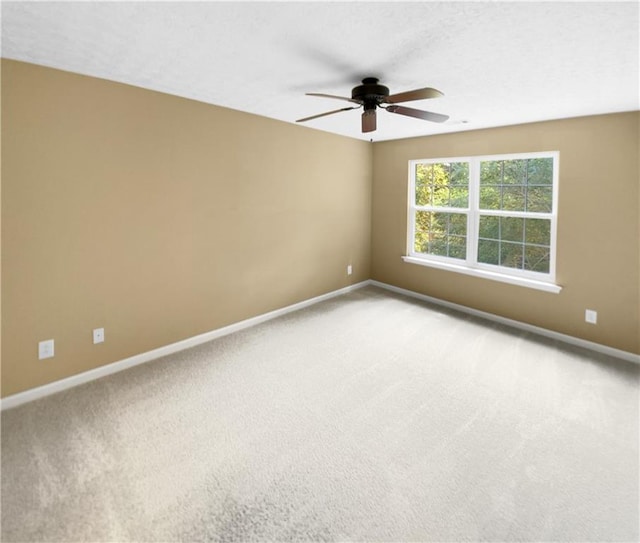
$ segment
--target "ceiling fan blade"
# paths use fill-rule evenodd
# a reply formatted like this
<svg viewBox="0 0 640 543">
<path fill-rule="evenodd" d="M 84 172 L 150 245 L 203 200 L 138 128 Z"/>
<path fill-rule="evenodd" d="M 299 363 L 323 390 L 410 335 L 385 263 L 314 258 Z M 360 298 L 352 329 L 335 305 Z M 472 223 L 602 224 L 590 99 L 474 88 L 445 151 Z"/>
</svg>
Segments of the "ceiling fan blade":
<svg viewBox="0 0 640 543">
<path fill-rule="evenodd" d="M 363 133 L 375 131 L 376 129 L 376 112 L 375 108 L 370 110 L 365 110 L 362 115 L 362 131 Z"/>
<path fill-rule="evenodd" d="M 330 115 L 344 111 L 346 111 L 354 109 L 358 109 L 358 107 L 353 106 L 355 107 L 347 107 L 315 115 L 299 119 L 294 122 L 303 122 L 321 117 Z"/>
<path fill-rule="evenodd" d="M 389 112 L 417 118 L 429 121 L 441 123 L 449 119 L 449 116 L 441 114 L 420 110 L 403 106 L 393 105 L 384 108 Z"/>
<path fill-rule="evenodd" d="M 395 94 L 388 96 L 384 99 L 384 102 L 389 103 L 394 103 L 426 99 L 436 98 L 444 96 L 444 94 L 436 89 L 430 88 L 425 88 L 421 89 L 418 89 Z"/>
<path fill-rule="evenodd" d="M 306 93 L 306 95 L 311 96 L 321 97 L 328 98 L 337 99 L 347 101 L 354 103 L 360 104 L 362 103 L 358 101 L 351 98 L 334 95 L 321 93 Z"/>
</svg>

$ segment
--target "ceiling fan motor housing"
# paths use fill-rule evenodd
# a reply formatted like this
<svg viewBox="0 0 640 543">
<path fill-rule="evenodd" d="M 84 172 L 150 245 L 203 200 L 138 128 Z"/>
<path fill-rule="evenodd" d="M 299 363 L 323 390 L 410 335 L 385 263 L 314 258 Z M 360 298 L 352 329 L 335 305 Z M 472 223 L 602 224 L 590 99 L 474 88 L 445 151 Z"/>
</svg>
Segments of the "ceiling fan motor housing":
<svg viewBox="0 0 640 543">
<path fill-rule="evenodd" d="M 375 109 L 389 94 L 389 90 L 386 86 L 378 84 L 379 79 L 372 77 L 362 79 L 362 84 L 352 89 L 352 99 L 363 103 L 365 111 L 371 109 Z"/>
</svg>

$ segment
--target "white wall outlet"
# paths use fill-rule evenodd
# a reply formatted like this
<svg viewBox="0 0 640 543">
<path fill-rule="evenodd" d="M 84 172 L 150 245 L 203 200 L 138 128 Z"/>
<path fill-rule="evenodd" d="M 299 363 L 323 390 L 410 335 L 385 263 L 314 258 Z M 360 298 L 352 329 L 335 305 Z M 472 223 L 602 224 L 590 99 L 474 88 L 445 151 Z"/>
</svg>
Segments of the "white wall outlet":
<svg viewBox="0 0 640 543">
<path fill-rule="evenodd" d="M 349 264 L 347 267 L 347 275 L 352 275 L 353 269 L 352 270 L 352 265 Z"/>
<path fill-rule="evenodd" d="M 597 322 L 597 311 L 588 309 L 585 312 L 585 321 L 588 323 L 592 324 L 596 324 Z"/>
<path fill-rule="evenodd" d="M 54 357 L 54 339 L 49 339 L 51 340 L 40 341 L 38 345 L 38 355 L 40 360 Z"/>
<path fill-rule="evenodd" d="M 105 341 L 105 335 L 104 328 L 93 329 L 93 343 L 96 344 L 101 343 Z"/>
</svg>

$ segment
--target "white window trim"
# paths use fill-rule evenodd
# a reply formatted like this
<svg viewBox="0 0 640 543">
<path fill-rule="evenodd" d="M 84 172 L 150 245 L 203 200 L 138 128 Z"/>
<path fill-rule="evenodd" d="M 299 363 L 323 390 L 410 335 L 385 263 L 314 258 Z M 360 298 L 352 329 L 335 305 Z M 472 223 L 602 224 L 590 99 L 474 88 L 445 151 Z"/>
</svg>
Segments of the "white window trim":
<svg viewBox="0 0 640 543">
<path fill-rule="evenodd" d="M 563 287 L 555 283 L 557 228 L 559 151 L 490 155 L 420 159 L 409 161 L 407 241 L 407 253 L 402 258 L 404 262 L 435 268 L 554 293 L 559 293 Z M 479 181 L 479 167 L 481 161 L 539 158 L 553 157 L 553 184 L 552 209 L 551 213 L 539 213 L 539 217 L 550 219 L 550 273 L 546 274 L 509 268 L 476 262 L 476 258 L 480 215 L 513 216 L 531 217 L 537 214 L 529 212 L 507 212 L 500 210 L 479 210 L 479 183 L 472 182 L 472 178 Z M 465 260 L 414 252 L 415 212 L 423 207 L 415 205 L 415 164 L 438 163 L 443 162 L 469 162 L 469 206 L 465 208 L 432 208 L 432 211 L 465 213 L 467 217 L 467 255 Z"/>
</svg>

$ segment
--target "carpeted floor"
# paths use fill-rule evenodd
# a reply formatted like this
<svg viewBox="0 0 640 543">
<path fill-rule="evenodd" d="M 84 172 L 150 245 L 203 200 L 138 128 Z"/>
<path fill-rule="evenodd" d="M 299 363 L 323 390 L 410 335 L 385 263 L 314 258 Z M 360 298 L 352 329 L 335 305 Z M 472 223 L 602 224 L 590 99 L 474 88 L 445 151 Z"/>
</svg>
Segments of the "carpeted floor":
<svg viewBox="0 0 640 543">
<path fill-rule="evenodd" d="M 639 537 L 639 366 L 582 350 L 368 287 L 218 340 L 2 413 L 2 541 L 512 541 L 637 541 Z"/>
</svg>

